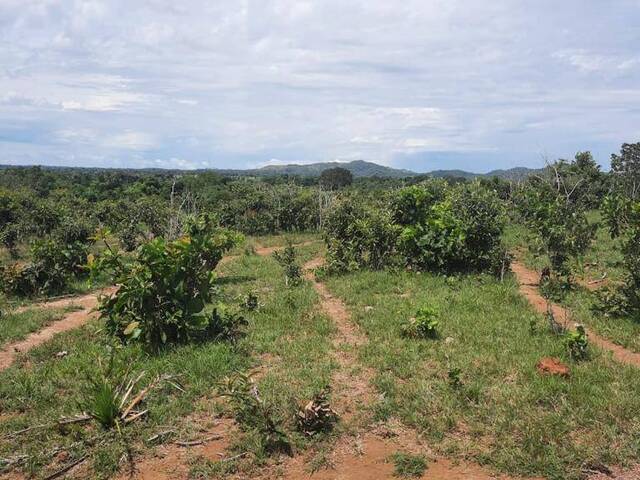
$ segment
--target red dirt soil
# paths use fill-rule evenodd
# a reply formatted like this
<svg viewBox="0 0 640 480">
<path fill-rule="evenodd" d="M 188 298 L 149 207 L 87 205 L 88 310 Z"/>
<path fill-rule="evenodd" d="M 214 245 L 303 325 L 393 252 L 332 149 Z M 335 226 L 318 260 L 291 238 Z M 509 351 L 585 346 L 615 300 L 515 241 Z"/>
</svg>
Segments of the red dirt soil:
<svg viewBox="0 0 640 480">
<path fill-rule="evenodd" d="M 520 286 L 519 289 L 521 293 L 531 304 L 535 310 L 543 314 L 547 312 L 547 301 L 540 293 L 538 289 L 539 283 L 539 275 L 536 271 L 528 269 L 525 265 L 518 261 L 514 261 L 511 266 L 513 273 L 515 274 Z M 631 351 L 605 338 L 600 336 L 589 329 L 587 332 L 589 340 L 594 344 L 604 350 L 609 350 L 612 354 L 614 359 L 622 363 L 640 367 L 640 354 Z M 549 305 L 556 321 L 568 328 L 574 328 L 571 321 L 571 313 L 565 308 L 555 303 L 551 302 Z"/>
<path fill-rule="evenodd" d="M 539 373 L 549 375 L 553 375 L 565 377 L 568 377 L 570 373 L 568 366 L 564 364 L 558 359 L 549 357 L 545 357 L 538 361 L 536 368 Z"/>
<path fill-rule="evenodd" d="M 236 429 L 233 421 L 229 419 L 218 419 L 213 426 L 200 432 L 199 438 L 216 437 L 209 441 L 205 441 L 202 445 L 183 447 L 173 443 L 162 445 L 157 448 L 153 456 L 145 456 L 140 461 L 136 460 L 134 472 L 124 471 L 115 478 L 119 480 L 131 479 L 138 480 L 166 480 L 185 479 L 189 478 L 189 458 L 200 457 L 213 461 L 219 461 L 226 457 L 229 446 L 228 442 L 232 430 Z"/>
</svg>

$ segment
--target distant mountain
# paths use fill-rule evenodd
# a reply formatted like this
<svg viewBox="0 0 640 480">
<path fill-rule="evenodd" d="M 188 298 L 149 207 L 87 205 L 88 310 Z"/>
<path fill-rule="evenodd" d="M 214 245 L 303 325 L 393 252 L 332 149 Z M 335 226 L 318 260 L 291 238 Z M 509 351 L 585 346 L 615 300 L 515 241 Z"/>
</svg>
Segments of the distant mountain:
<svg viewBox="0 0 640 480">
<path fill-rule="evenodd" d="M 484 174 L 468 172 L 463 170 L 436 170 L 425 174 L 433 177 L 440 178 L 452 177 L 459 178 L 472 179 L 480 177 L 496 177 L 508 180 L 521 180 L 533 174 L 541 173 L 542 169 L 533 169 L 525 167 L 515 167 L 513 168 L 504 170 L 502 169 L 493 170 Z"/>
<path fill-rule="evenodd" d="M 401 178 L 418 175 L 416 173 L 408 170 L 391 168 L 374 163 L 361 160 L 347 162 L 325 162 L 306 164 L 270 165 L 256 169 L 240 170 L 216 170 L 219 174 L 230 175 L 255 176 L 269 176 L 288 175 L 304 177 L 317 177 L 326 169 L 338 167 L 344 168 L 350 171 L 354 177 L 372 177 Z"/>
<path fill-rule="evenodd" d="M 340 167 L 347 169 L 357 178 L 368 177 L 395 178 L 403 178 L 417 176 L 428 176 L 438 178 L 444 178 L 449 177 L 471 179 L 479 177 L 497 177 L 509 180 L 520 180 L 530 175 L 542 172 L 542 169 L 532 169 L 524 167 L 516 167 L 505 170 L 494 170 L 484 174 L 470 172 L 462 170 L 436 170 L 420 174 L 409 170 L 393 168 L 361 160 L 347 162 L 325 162 L 305 164 L 271 165 L 255 169 L 218 169 L 192 170 L 144 168 L 140 169 L 117 169 L 85 167 L 66 167 L 42 166 L 43 169 L 74 171 L 96 172 L 110 170 L 126 171 L 148 173 L 177 174 L 186 172 L 195 173 L 206 171 L 213 171 L 221 175 L 236 176 L 270 177 L 282 175 L 305 177 L 317 177 L 326 169 Z M 8 165 L 0 165 L 0 169 L 9 168 L 30 168 L 28 167 L 16 167 Z"/>
</svg>

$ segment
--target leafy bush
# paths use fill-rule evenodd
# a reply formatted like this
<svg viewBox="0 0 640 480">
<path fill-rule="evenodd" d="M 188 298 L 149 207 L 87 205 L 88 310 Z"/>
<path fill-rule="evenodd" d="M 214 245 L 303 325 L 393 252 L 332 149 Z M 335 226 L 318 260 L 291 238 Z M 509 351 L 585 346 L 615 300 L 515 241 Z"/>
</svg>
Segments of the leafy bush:
<svg viewBox="0 0 640 480">
<path fill-rule="evenodd" d="M 10 295 L 22 296 L 43 295 L 51 295 L 64 292 L 72 278 L 86 272 L 85 266 L 91 241 L 87 238 L 73 238 L 68 242 L 50 237 L 46 239 L 35 241 L 31 248 L 32 261 L 28 263 L 18 263 L 1 267 L 0 274 L 0 286 L 2 291 Z"/>
<path fill-rule="evenodd" d="M 401 325 L 402 335 L 410 338 L 436 338 L 438 334 L 437 331 L 439 314 L 437 310 L 429 306 L 425 306 L 418 309 L 415 316 L 407 320 Z"/>
<path fill-rule="evenodd" d="M 300 284 L 302 279 L 302 270 L 296 259 L 296 252 L 290 240 L 287 240 L 287 246 L 283 249 L 279 251 L 275 251 L 273 255 L 275 259 L 280 265 L 283 268 L 285 276 L 285 284 L 288 286 L 295 286 Z"/>
<path fill-rule="evenodd" d="M 108 272 L 119 287 L 115 294 L 101 299 L 99 310 L 106 319 L 106 330 L 124 340 L 138 340 L 155 350 L 166 344 L 186 342 L 203 335 L 213 329 L 216 334 L 225 333 L 229 319 L 220 315 L 219 309 L 207 314 L 205 306 L 212 301 L 215 276 L 214 270 L 224 253 L 239 240 L 238 234 L 215 227 L 210 218 L 202 217 L 189 225 L 186 235 L 176 241 L 166 241 L 159 237 L 140 246 L 131 258 L 126 258 L 109 248 L 107 253 L 92 263 L 93 273 Z"/>
<path fill-rule="evenodd" d="M 390 212 L 384 209 L 367 208 L 357 202 L 345 200 L 337 205 L 326 220 L 325 240 L 327 244 L 327 266 L 329 270 L 340 271 L 351 271 L 363 268 L 380 269 L 392 263 L 395 256 L 397 238 L 400 231 L 400 227 L 392 223 Z"/>
<path fill-rule="evenodd" d="M 448 188 L 439 195 L 431 193 L 427 196 L 435 201 L 430 204 L 424 200 L 420 202 L 423 210 L 416 223 L 404 227 L 400 239 L 400 248 L 408 263 L 422 269 L 442 271 L 485 270 L 497 272 L 509 265 L 506 252 L 500 240 L 505 221 L 504 209 L 500 200 L 494 192 L 482 187 L 479 183 Z"/>
<path fill-rule="evenodd" d="M 606 198 L 603 204 L 603 214 L 607 222 L 612 238 L 621 238 L 625 270 L 623 286 L 600 289 L 597 293 L 597 301 L 594 308 L 612 316 L 640 315 L 640 202 L 621 195 L 613 195 Z"/>
</svg>

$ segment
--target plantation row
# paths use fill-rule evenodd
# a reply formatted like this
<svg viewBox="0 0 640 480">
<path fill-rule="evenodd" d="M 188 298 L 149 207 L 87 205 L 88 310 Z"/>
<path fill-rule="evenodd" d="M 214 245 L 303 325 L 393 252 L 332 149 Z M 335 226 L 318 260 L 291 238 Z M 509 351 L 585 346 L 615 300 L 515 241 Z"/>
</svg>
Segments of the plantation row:
<svg viewBox="0 0 640 480">
<path fill-rule="evenodd" d="M 613 155 L 611 173 L 602 173 L 588 152 L 577 154 L 574 162 L 560 161 L 548 166 L 543 173 L 517 183 L 497 179 L 471 182 L 448 180 L 364 180 L 353 183 L 349 173 L 334 172 L 315 186 L 301 179 L 230 179 L 207 173 L 173 175 L 108 172 L 89 173 L 74 171 L 70 174 L 38 169 L 5 169 L 0 178 L 0 237 L 5 247 L 0 274 L 0 287 L 6 295 L 19 297 L 62 294 L 86 286 L 88 253 L 99 254 L 107 248 L 132 252 L 141 245 L 146 253 L 163 238 L 168 242 L 176 241 L 187 227 L 188 220 L 206 212 L 211 223 L 247 234 L 323 230 L 328 248 L 328 270 L 340 272 L 363 268 L 399 267 L 442 272 L 486 271 L 503 276 L 508 269 L 511 254 L 505 246 L 504 233 L 506 225 L 521 225 L 528 234 L 526 245 L 532 254 L 546 262 L 543 272 L 544 292 L 551 298 L 558 298 L 573 285 L 571 265 L 581 261 L 592 244 L 598 229 L 606 227 L 624 258 L 624 274 L 616 288 L 604 289 L 599 295 L 601 311 L 616 315 L 634 315 L 640 307 L 639 289 L 640 212 L 638 186 L 639 144 L 623 145 L 620 155 Z M 601 210 L 601 224 L 588 218 L 591 211 Z M 98 283 L 108 279 L 95 277 Z"/>
</svg>

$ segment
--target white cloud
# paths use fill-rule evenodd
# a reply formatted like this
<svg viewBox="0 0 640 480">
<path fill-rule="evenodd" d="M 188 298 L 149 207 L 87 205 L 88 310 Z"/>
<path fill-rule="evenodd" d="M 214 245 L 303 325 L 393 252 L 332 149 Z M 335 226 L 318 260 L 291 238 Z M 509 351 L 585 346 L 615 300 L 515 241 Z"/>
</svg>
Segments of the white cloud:
<svg viewBox="0 0 640 480">
<path fill-rule="evenodd" d="M 607 145 L 636 140 L 634 126 L 640 123 L 640 62 L 634 25 L 640 23 L 640 10 L 630 2 L 588 2 L 568 0 L 549 8 L 548 2 L 489 2 L 478 0 L 409 0 L 400 3 L 377 0 L 260 0 L 206 2 L 157 0 L 126 1 L 122 0 L 0 0 L 0 129 L 8 139 L 17 120 L 41 134 L 20 136 L 33 139 L 32 153 L 28 153 L 28 145 L 12 153 L 30 161 L 46 151 L 42 145 L 51 135 L 57 139 L 57 159 L 71 158 L 138 165 L 155 163 L 243 167 L 271 158 L 304 161 L 363 158 L 391 164 L 399 156 L 423 151 L 468 152 L 516 151 L 531 156 L 542 145 L 555 152 L 572 147 L 589 148 L 595 139 L 606 139 Z M 142 153 L 153 149 L 151 160 Z"/>
<path fill-rule="evenodd" d="M 131 131 L 127 131 L 109 136 L 100 141 L 101 145 L 108 148 L 135 150 L 148 150 L 157 146 L 158 142 L 156 136 L 148 133 Z"/>
</svg>

